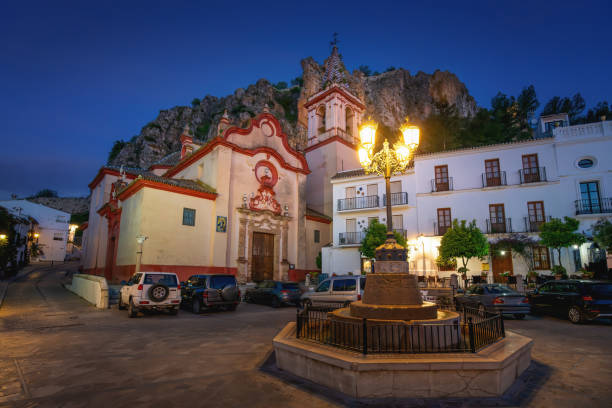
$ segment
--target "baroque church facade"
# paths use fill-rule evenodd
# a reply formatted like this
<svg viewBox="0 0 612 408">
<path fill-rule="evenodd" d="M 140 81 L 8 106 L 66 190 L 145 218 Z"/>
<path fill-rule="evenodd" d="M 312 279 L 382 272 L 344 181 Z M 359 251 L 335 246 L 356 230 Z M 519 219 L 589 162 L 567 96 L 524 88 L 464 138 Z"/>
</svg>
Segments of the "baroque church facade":
<svg viewBox="0 0 612 408">
<path fill-rule="evenodd" d="M 309 98 L 303 107 L 307 116 L 308 143 L 302 152 L 291 148 L 278 120 L 266 108 L 244 128 L 232 127 L 226 113 L 219 123 L 217 137 L 204 143 L 194 140 L 186 127 L 181 137 L 181 149 L 146 169 L 103 166 L 89 185 L 91 191 L 90 214 L 84 233 L 82 266 L 83 272 L 104 276 L 111 282 L 128 279 L 136 270 L 176 272 L 182 280 L 197 273 L 227 273 L 235 275 L 240 282 L 267 280 L 302 280 L 307 272 L 318 271 L 316 259 L 323 246 L 332 242 L 333 195 L 331 179 L 339 171 L 359 167 L 356 153 L 357 131 L 365 106 L 347 87 L 340 55 L 335 46 L 325 63 L 325 82 L 321 90 Z"/>
</svg>

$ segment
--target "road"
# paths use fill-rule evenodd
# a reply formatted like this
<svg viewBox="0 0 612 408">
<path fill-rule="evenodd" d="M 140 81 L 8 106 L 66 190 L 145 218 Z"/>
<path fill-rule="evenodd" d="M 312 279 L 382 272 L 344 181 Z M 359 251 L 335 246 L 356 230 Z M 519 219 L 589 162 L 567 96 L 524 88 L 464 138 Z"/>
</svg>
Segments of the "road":
<svg viewBox="0 0 612 408">
<path fill-rule="evenodd" d="M 209 312 L 197 315 L 182 310 L 178 316 L 155 314 L 129 320 L 125 311 L 118 311 L 115 306 L 108 310 L 98 310 L 62 287 L 61 282 L 66 279 L 66 270 L 77 265 L 58 265 L 54 267 L 41 267 L 10 285 L 0 313 L 0 406 L 21 407 L 254 407 L 413 406 L 457 407 L 464 406 L 597 407 L 612 406 L 612 353 L 610 349 L 612 325 L 608 322 L 575 326 L 566 321 L 548 317 L 529 317 L 523 321 L 506 320 L 506 327 L 535 339 L 534 362 L 521 379 L 503 398 L 480 400 L 442 400 L 356 401 L 278 371 L 274 368 L 271 339 L 285 324 L 295 318 L 295 308 L 273 309 L 267 306 L 242 304 L 236 312 Z"/>
</svg>

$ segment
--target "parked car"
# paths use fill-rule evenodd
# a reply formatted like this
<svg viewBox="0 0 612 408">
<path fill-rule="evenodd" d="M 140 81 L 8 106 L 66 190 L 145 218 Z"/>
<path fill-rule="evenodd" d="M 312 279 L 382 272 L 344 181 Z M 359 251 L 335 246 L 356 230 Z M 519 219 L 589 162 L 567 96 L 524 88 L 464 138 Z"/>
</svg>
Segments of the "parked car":
<svg viewBox="0 0 612 408">
<path fill-rule="evenodd" d="M 576 324 L 588 320 L 612 317 L 612 282 L 584 280 L 554 280 L 539 286 L 529 297 L 533 312 L 543 313 L 567 317 L 571 322 Z"/>
<path fill-rule="evenodd" d="M 465 306 L 477 309 L 481 312 L 487 311 L 504 314 L 511 314 L 518 319 L 523 319 L 525 315 L 530 313 L 530 306 L 528 298 L 524 295 L 519 293 L 504 285 L 500 284 L 476 284 L 471 286 L 462 294 L 455 295 L 455 305 L 458 310 Z"/>
<path fill-rule="evenodd" d="M 301 304 L 305 307 L 311 305 L 330 303 L 341 303 L 347 305 L 356 300 L 360 300 L 364 291 L 366 282 L 366 276 L 360 276 L 345 275 L 343 276 L 336 276 L 322 281 L 315 290 L 303 293 L 301 297 Z"/>
<path fill-rule="evenodd" d="M 177 314 L 181 303 L 179 279 L 175 273 L 161 272 L 140 272 L 133 275 L 128 282 L 122 282 L 123 285 L 120 290 L 118 302 L 118 308 L 121 310 L 128 308 L 128 316 L 132 318 L 137 316 L 139 311 L 147 310 L 166 311 L 173 315 Z"/>
<path fill-rule="evenodd" d="M 248 289 L 245 294 L 245 302 L 254 303 L 268 304 L 274 307 L 279 307 L 284 304 L 290 304 L 299 305 L 301 293 L 300 287 L 297 282 L 287 282 L 266 280 L 258 283 L 256 287 L 251 289 Z"/>
<path fill-rule="evenodd" d="M 235 311 L 240 301 L 241 295 L 234 276 L 227 274 L 204 274 L 200 275 L 192 275 L 187 281 L 182 282 L 181 297 L 183 306 L 190 306 L 194 313 L 200 313 L 203 308 L 224 308 L 230 311 Z"/>
</svg>

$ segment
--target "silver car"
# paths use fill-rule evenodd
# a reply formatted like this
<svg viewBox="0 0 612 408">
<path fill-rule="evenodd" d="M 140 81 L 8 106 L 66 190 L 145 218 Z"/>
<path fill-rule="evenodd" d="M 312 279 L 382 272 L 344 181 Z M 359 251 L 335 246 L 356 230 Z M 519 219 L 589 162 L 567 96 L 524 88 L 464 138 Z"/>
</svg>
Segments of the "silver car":
<svg viewBox="0 0 612 408">
<path fill-rule="evenodd" d="M 455 296 L 455 303 L 458 310 L 464 306 L 477 309 L 482 312 L 487 311 L 504 314 L 512 314 L 515 318 L 520 319 L 524 318 L 526 314 L 530 314 L 530 305 L 527 297 L 515 291 L 504 285 L 498 284 L 477 284 L 469 287 L 464 294 L 459 294 Z"/>
<path fill-rule="evenodd" d="M 325 280 L 319 284 L 317 288 L 313 291 L 309 291 L 302 294 L 301 301 L 302 306 L 329 304 L 330 303 L 340 303 L 347 305 L 353 301 L 360 300 L 365 288 L 366 276 L 360 275 L 355 276 L 349 275 L 335 276 Z"/>
</svg>

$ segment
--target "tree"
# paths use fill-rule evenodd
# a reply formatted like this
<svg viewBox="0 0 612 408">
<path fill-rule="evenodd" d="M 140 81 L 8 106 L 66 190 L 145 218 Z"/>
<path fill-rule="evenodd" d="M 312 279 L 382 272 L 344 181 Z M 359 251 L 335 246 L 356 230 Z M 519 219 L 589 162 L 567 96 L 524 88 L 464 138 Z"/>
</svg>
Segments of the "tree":
<svg viewBox="0 0 612 408">
<path fill-rule="evenodd" d="M 572 124 L 584 110 L 586 105 L 584 99 L 580 93 L 576 93 L 572 98 L 555 96 L 548 101 L 543 108 L 542 115 L 546 115 L 560 113 L 567 113 Z"/>
<path fill-rule="evenodd" d="M 482 258 L 486 256 L 489 252 L 489 245 L 486 237 L 476 226 L 475 220 L 467 224 L 466 220 L 459 221 L 455 218 L 451 227 L 444 235 L 441 240 L 441 244 L 439 250 L 440 260 L 447 262 L 452 259 L 457 258 L 461 259 L 462 267 L 458 270 L 464 275 L 467 271 L 467 265 L 470 259 L 475 257 Z"/>
<path fill-rule="evenodd" d="M 121 140 L 116 140 L 114 143 L 107 160 L 107 163 L 110 164 L 127 144 L 125 141 Z"/>
<path fill-rule="evenodd" d="M 386 241 L 386 235 L 387 231 L 385 223 L 384 225 L 375 220 L 373 220 L 365 231 L 365 237 L 361 244 L 360 251 L 362 255 L 370 259 L 374 258 L 376 248 L 381 245 Z M 394 236 L 398 244 L 405 248 L 407 245 L 405 238 L 397 232 L 394 232 Z"/>
<path fill-rule="evenodd" d="M 585 242 L 585 237 L 580 233 L 576 232 L 579 226 L 579 221 L 573 218 L 568 217 L 564 217 L 564 221 L 557 218 L 552 219 L 548 222 L 542 224 L 540 228 L 540 240 L 541 244 L 550 248 L 557 250 L 559 264 L 557 265 L 561 266 L 561 248 L 565 248 L 574 245 L 579 245 Z M 554 256 L 553 258 L 553 265 L 554 263 Z"/>
<path fill-rule="evenodd" d="M 50 197 L 54 198 L 59 196 L 58 195 L 57 191 L 46 188 L 37 192 L 34 196 L 34 198 L 45 197 Z"/>
<path fill-rule="evenodd" d="M 505 250 L 512 251 L 513 254 L 517 254 L 522 258 L 529 270 L 533 269 L 533 254 L 532 249 L 537 243 L 534 239 L 526 235 L 518 234 L 512 234 L 504 238 L 501 238 L 491 245 L 492 249 L 497 250 Z"/>
<path fill-rule="evenodd" d="M 612 224 L 609 220 L 601 219 L 593 226 L 593 238 L 600 248 L 604 249 L 609 252 L 612 251 Z"/>
<path fill-rule="evenodd" d="M 191 102 L 192 107 L 195 107 L 200 105 L 201 101 L 199 98 L 194 98 Z"/>
<path fill-rule="evenodd" d="M 516 99 L 516 106 L 517 118 L 523 138 L 531 136 L 531 131 L 530 122 L 540 104 L 537 98 L 535 89 L 533 85 L 529 85 L 528 87 L 525 87 Z"/>
<path fill-rule="evenodd" d="M 360 65 L 358 68 L 359 72 L 360 71 L 367 76 L 371 76 L 372 74 L 372 72 L 368 65 Z"/>
<path fill-rule="evenodd" d="M 274 85 L 274 87 L 280 90 L 285 89 L 289 86 L 288 85 L 287 82 L 283 81 L 281 81 Z"/>
<path fill-rule="evenodd" d="M 393 66 L 391 66 L 387 68 L 384 72 L 388 72 L 396 70 L 397 69 Z"/>
<path fill-rule="evenodd" d="M 322 269 L 322 252 L 320 251 L 317 256 L 315 260 L 316 261 L 316 265 L 318 269 Z"/>
<path fill-rule="evenodd" d="M 292 86 L 297 86 L 302 87 L 303 85 L 303 79 L 302 75 L 291 80 L 291 82 L 290 82 Z"/>
<path fill-rule="evenodd" d="M 15 269 L 17 266 L 17 249 L 14 226 L 16 222 L 15 218 L 4 208 L 0 206 L 0 233 L 6 236 L 5 238 L 0 240 L 0 277 L 6 276 L 6 272 L 10 269 Z"/>
<path fill-rule="evenodd" d="M 436 152 L 461 147 L 461 143 L 458 136 L 459 136 L 461 125 L 461 120 L 458 115 L 456 106 L 443 103 L 435 103 L 436 112 L 431 114 L 421 125 L 423 134 L 422 140 L 423 144 L 420 150 L 422 152 Z"/>
</svg>

